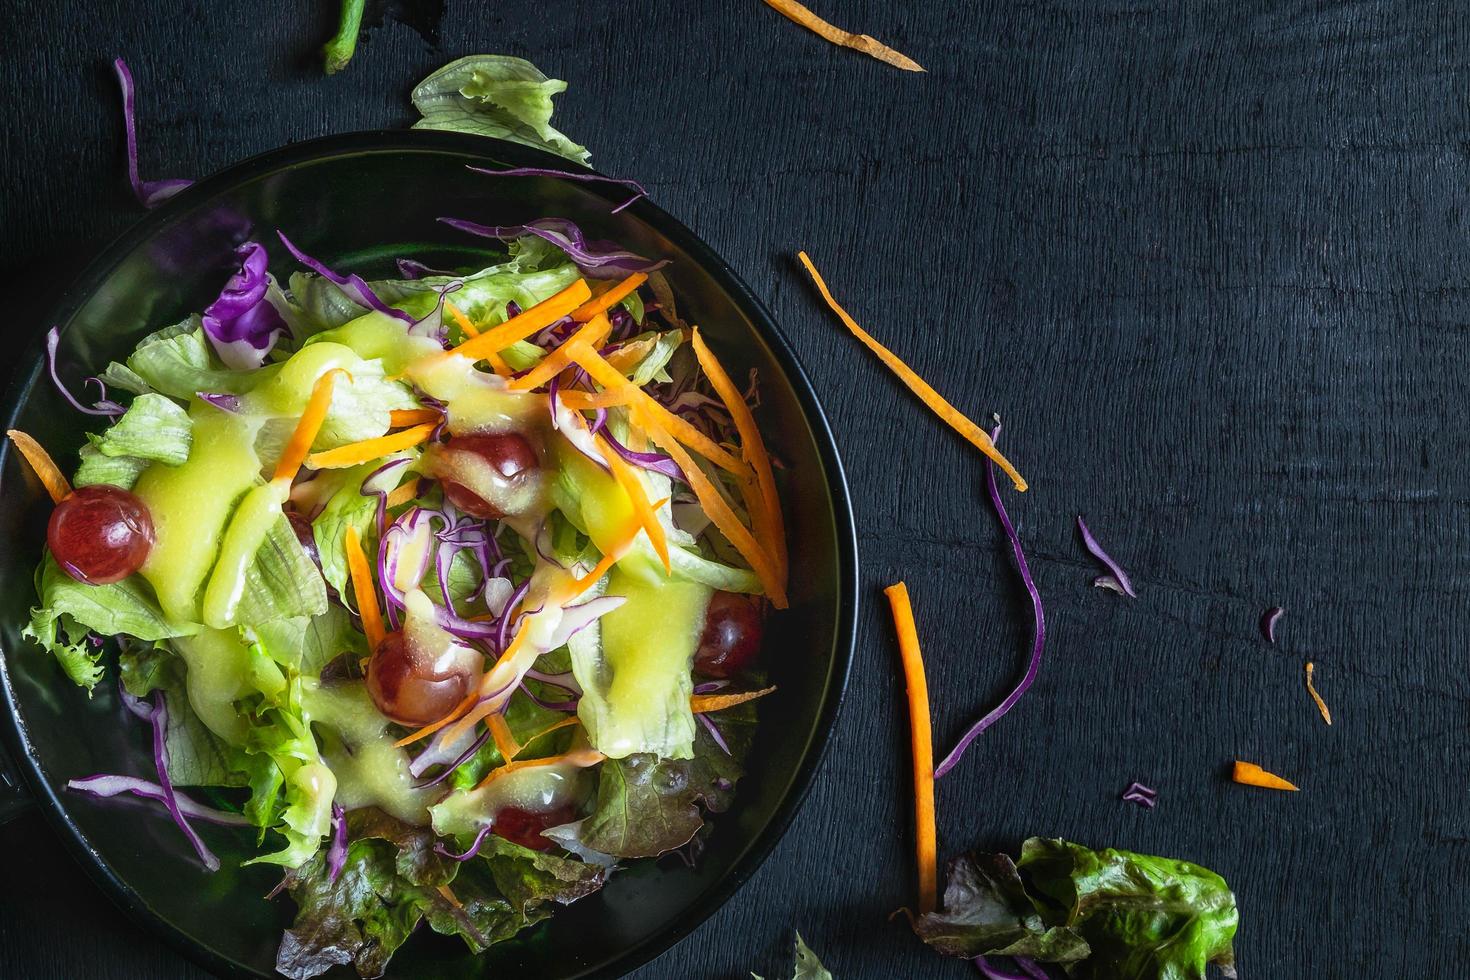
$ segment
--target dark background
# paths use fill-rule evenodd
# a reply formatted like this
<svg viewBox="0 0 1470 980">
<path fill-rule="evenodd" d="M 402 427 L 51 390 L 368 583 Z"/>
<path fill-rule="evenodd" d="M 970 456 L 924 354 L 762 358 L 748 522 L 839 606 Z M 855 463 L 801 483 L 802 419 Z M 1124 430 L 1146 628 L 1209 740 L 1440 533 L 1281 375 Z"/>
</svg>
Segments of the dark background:
<svg viewBox="0 0 1470 980">
<path fill-rule="evenodd" d="M 819 305 L 791 256 L 804 246 L 855 315 L 975 419 L 1004 414 L 1007 448 L 1034 488 L 1008 498 L 1047 604 L 1050 643 L 1037 685 L 939 787 L 941 852 L 1051 835 L 1195 860 L 1224 874 L 1239 896 L 1241 975 L 1254 978 L 1455 977 L 1470 953 L 1463 917 L 1470 867 L 1468 680 L 1453 665 L 1470 632 L 1469 441 L 1464 430 L 1470 290 L 1463 259 L 1470 126 L 1461 17 L 1451 3 L 1183 3 L 1136 0 L 893 4 L 870 0 L 811 0 L 831 20 L 889 41 L 930 70 L 912 75 L 824 43 L 754 0 L 403 4 L 378 17 L 344 75 L 321 77 L 314 50 L 334 29 L 330 3 L 8 3 L 0 78 L 0 257 L 7 342 L 43 329 L 36 313 L 91 253 L 139 215 L 123 178 L 122 130 L 109 59 L 127 57 L 138 80 L 144 177 L 200 176 L 292 140 L 409 123 L 411 84 L 454 56 L 485 51 L 524 55 L 569 84 L 556 119 L 605 172 L 635 177 L 719 251 L 771 306 L 827 402 L 849 470 L 860 531 L 865 609 L 849 697 L 818 783 L 785 840 L 745 889 L 689 939 L 634 975 L 641 978 L 788 976 L 791 928 L 799 928 L 840 979 L 973 976 L 969 966 L 930 955 L 889 912 L 913 899 L 912 825 L 903 702 L 882 585 L 908 580 L 926 647 L 939 753 L 1017 680 L 1029 645 L 1029 613 L 981 490 L 979 455 L 927 415 Z M 35 814 L 0 829 L 0 976 L 30 978 L 198 976 L 200 972 L 120 918 Z M 1097 590 L 1072 522 L 1079 511 L 1135 577 L 1136 601 Z M 1226 778 L 1236 756 L 1297 780 L 1300 795 L 1243 789 Z M 1308 658 L 1337 723 L 1327 728 L 1302 687 Z M 1153 812 L 1117 800 L 1133 778 L 1160 790 Z M 1263 608 L 1287 607 L 1275 648 L 1256 631 Z"/>
</svg>

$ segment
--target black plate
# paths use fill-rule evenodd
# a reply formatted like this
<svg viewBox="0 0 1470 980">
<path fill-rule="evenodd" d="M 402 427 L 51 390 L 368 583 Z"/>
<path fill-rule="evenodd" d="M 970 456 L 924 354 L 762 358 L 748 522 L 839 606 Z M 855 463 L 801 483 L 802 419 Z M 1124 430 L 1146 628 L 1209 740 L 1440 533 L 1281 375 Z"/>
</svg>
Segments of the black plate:
<svg viewBox="0 0 1470 980">
<path fill-rule="evenodd" d="M 675 220 L 645 200 L 614 216 L 609 205 L 626 197 L 622 188 L 544 178 L 490 177 L 469 173 L 465 164 L 577 168 L 529 148 L 457 134 L 406 131 L 356 134 L 311 141 L 254 158 L 196 185 L 148 216 L 101 255 L 59 299 L 53 322 L 62 328 L 60 371 L 72 384 L 128 351 L 143 334 L 201 308 L 215 295 L 232 267 L 231 247 L 248 236 L 267 243 L 276 269 L 293 267 L 273 232 L 280 227 L 300 248 L 338 268 L 386 277 L 399 254 L 458 265 L 475 260 L 484 245 L 435 222 L 441 214 L 506 225 L 548 215 L 572 218 L 593 237 L 613 239 L 641 253 L 673 258 L 669 273 L 684 317 L 698 324 L 737 379 L 755 367 L 761 379 L 760 425 L 785 468 L 781 478 L 790 536 L 792 608 L 771 622 L 764 657 L 779 692 L 765 700 L 750 772 L 731 811 L 717 818 L 707 851 L 694 870 L 673 859 L 636 863 L 595 896 L 558 911 L 550 921 L 476 958 L 454 940 L 416 935 L 393 961 L 390 975 L 452 977 L 499 975 L 567 978 L 617 975 L 659 954 L 716 910 L 755 869 L 783 833 L 815 774 L 842 697 L 852 651 L 856 610 L 856 555 L 853 523 L 838 452 L 808 381 L 765 309 L 718 256 Z M 268 867 L 239 868 L 255 848 L 234 831 L 205 827 L 203 834 L 224 861 L 224 870 L 207 875 L 173 825 L 156 808 L 123 800 L 99 801 L 63 791 L 66 780 L 98 772 L 152 773 L 143 730 L 125 715 L 108 683 L 89 701 L 42 652 L 21 640 L 50 502 L 8 443 L 0 453 L 0 691 L 6 705 L 0 725 L 23 781 L 92 875 L 123 908 L 204 965 L 222 973 L 270 976 L 278 937 L 294 911 L 287 899 L 262 900 L 280 874 Z M 46 379 L 40 328 L 3 403 L 6 425 L 34 434 L 67 469 L 93 420 L 68 407 Z"/>
</svg>

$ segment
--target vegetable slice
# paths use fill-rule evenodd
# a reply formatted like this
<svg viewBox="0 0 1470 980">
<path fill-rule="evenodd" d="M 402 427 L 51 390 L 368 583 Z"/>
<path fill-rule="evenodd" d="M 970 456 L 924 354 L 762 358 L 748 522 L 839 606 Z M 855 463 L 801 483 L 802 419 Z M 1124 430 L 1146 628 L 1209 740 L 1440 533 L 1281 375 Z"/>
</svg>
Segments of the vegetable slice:
<svg viewBox="0 0 1470 980">
<path fill-rule="evenodd" d="M 912 72 L 925 72 L 924 68 L 910 58 L 865 34 L 858 34 L 841 29 L 823 19 L 795 0 L 764 0 L 768 5 L 795 23 L 812 31 L 831 43 L 853 49 L 895 67 Z"/>
<path fill-rule="evenodd" d="M 342 0 L 338 30 L 335 35 L 322 47 L 325 74 L 331 75 L 344 70 L 354 54 L 358 41 L 366 0 Z"/>
<path fill-rule="evenodd" d="M 467 357 L 476 360 L 483 359 L 531 335 L 570 314 L 591 296 L 590 289 L 584 279 L 578 279 L 555 294 L 495 327 L 453 348 L 449 353 Z"/>
<path fill-rule="evenodd" d="M 1333 725 L 1331 713 L 1325 702 L 1315 688 L 1313 680 L 1314 668 L 1313 662 L 1308 661 L 1305 666 L 1305 682 L 1306 688 L 1319 710 L 1327 725 Z"/>
<path fill-rule="evenodd" d="M 984 430 L 956 409 L 896 355 L 865 331 L 832 296 L 825 282 L 805 252 L 800 250 L 798 257 L 805 266 L 826 303 L 856 337 L 884 362 L 934 413 L 1001 467 L 1012 480 L 1018 492 L 1029 488 L 1025 480 L 1005 456 L 1000 453 Z"/>
<path fill-rule="evenodd" d="M 442 414 L 434 409 L 426 408 L 422 409 L 395 409 L 389 411 L 389 429 L 394 429 L 417 425 L 425 423 L 437 422 L 443 418 Z"/>
<path fill-rule="evenodd" d="M 667 538 L 663 525 L 658 519 L 655 506 L 651 504 L 641 481 L 630 465 L 608 444 L 606 439 L 600 439 L 608 466 L 617 482 L 629 497 L 635 515 L 649 539 L 667 574 L 672 574 Z"/>
<path fill-rule="evenodd" d="M 1233 768 L 1232 779 L 1239 784 L 1283 791 L 1299 791 L 1298 787 L 1281 777 L 1266 771 L 1256 764 L 1236 760 Z"/>
<path fill-rule="evenodd" d="M 1108 569 L 1110 574 L 1097 578 L 1094 582 L 1095 587 L 1110 588 L 1132 598 L 1136 598 L 1137 594 L 1126 571 L 1104 550 L 1091 531 L 1082 516 L 1078 515 L 1076 521 L 1086 549 Z"/>
<path fill-rule="evenodd" d="M 29 435 L 19 430 L 7 430 L 7 436 L 27 461 L 54 502 L 59 504 L 72 490 L 71 485 L 42 446 Z"/>
<path fill-rule="evenodd" d="M 1268 642 L 1273 644 L 1276 642 L 1275 629 L 1278 621 L 1284 613 L 1284 608 L 1277 606 L 1268 609 L 1262 616 L 1260 624 L 1261 632 Z"/>
<path fill-rule="evenodd" d="M 915 795 L 916 848 L 919 882 L 919 908 L 922 915 L 933 912 L 936 906 L 937 890 L 937 847 L 935 817 L 935 794 L 929 702 L 923 662 L 909 595 L 904 581 L 884 589 L 892 610 L 905 677 L 910 716 Z"/>
<path fill-rule="evenodd" d="M 632 274 L 603 292 L 584 303 L 570 314 L 577 322 L 588 322 L 600 313 L 604 313 L 625 299 L 647 281 L 647 273 L 638 272 Z"/>
<path fill-rule="evenodd" d="M 283 451 L 273 475 L 273 482 L 289 484 L 294 480 L 303 462 L 307 460 L 310 447 L 316 438 L 329 410 L 337 373 L 348 374 L 345 370 L 339 368 L 328 371 L 316 380 L 307 404 L 287 445 Z"/>
<path fill-rule="evenodd" d="M 775 691 L 777 687 L 773 685 L 759 690 L 726 694 L 693 695 L 690 700 L 692 712 L 698 714 L 715 712 L 763 697 Z"/>
<path fill-rule="evenodd" d="M 740 437 L 742 456 L 754 471 L 762 506 L 752 512 L 752 518 L 768 552 L 776 562 L 778 573 L 784 585 L 787 575 L 787 556 L 784 523 L 774 479 L 770 457 L 747 402 L 717 359 L 704 342 L 697 326 L 692 332 L 692 345 L 698 361 L 714 389 L 729 411 Z"/>
<path fill-rule="evenodd" d="M 351 582 L 358 606 L 358 611 L 370 649 L 375 651 L 384 638 L 384 628 L 369 566 L 363 550 L 359 530 L 350 524 L 345 531 L 345 548 Z"/>
<path fill-rule="evenodd" d="M 138 200 L 146 209 L 154 207 L 191 185 L 193 181 L 185 179 L 168 179 L 144 182 L 139 175 L 136 124 L 134 83 L 130 70 L 123 59 L 117 58 L 113 64 L 122 96 L 129 181 Z"/>
<path fill-rule="evenodd" d="M 315 469 L 336 469 L 373 461 L 428 441 L 437 425 L 433 423 L 425 423 L 380 437 L 346 445 L 309 455 L 305 460 L 306 465 Z"/>
<path fill-rule="evenodd" d="M 530 391 L 550 381 L 571 365 L 575 351 L 582 345 L 595 350 L 613 329 L 610 321 L 603 313 L 597 313 L 582 326 L 561 346 L 551 352 L 529 371 L 507 383 L 506 390 L 520 392 Z"/>
</svg>

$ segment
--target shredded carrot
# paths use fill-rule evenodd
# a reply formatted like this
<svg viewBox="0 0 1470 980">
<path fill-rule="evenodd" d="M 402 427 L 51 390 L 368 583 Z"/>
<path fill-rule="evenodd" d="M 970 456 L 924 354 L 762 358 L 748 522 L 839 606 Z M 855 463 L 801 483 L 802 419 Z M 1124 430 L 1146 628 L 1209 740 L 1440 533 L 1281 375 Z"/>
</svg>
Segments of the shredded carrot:
<svg viewBox="0 0 1470 980">
<path fill-rule="evenodd" d="M 691 709 L 694 714 L 715 712 L 760 698 L 776 691 L 775 685 L 760 690 L 727 694 L 695 695 L 690 698 Z"/>
<path fill-rule="evenodd" d="M 436 887 L 437 892 L 453 907 L 458 910 L 463 910 L 463 905 L 447 883 Z"/>
<path fill-rule="evenodd" d="M 632 400 L 632 395 L 626 390 L 606 390 L 594 393 L 574 390 L 558 392 L 558 400 L 569 409 L 578 410 L 593 410 L 604 408 L 627 406 Z"/>
<path fill-rule="evenodd" d="M 475 788 L 480 789 L 495 780 L 518 770 L 533 767 L 568 764 L 584 768 L 604 761 L 605 755 L 590 748 L 579 748 L 559 755 L 537 759 L 510 762 L 491 771 Z"/>
<path fill-rule="evenodd" d="M 826 21 L 795 0 L 766 0 L 767 4 L 797 24 L 810 30 L 831 43 L 853 49 L 895 67 L 912 72 L 925 72 L 924 68 L 915 61 L 868 35 L 846 31 Z"/>
<path fill-rule="evenodd" d="M 646 533 L 667 574 L 671 574 L 671 563 L 665 529 L 659 520 L 655 509 L 649 500 L 642 482 L 632 467 L 613 449 L 606 439 L 598 436 L 598 444 L 615 480 L 629 497 L 635 516 Z"/>
<path fill-rule="evenodd" d="M 634 273 L 612 287 L 585 302 L 571 313 L 572 319 L 581 322 L 588 322 L 596 316 L 606 312 L 635 291 L 648 279 L 645 273 Z"/>
<path fill-rule="evenodd" d="M 440 719 L 415 731 L 394 743 L 395 747 L 403 747 L 418 741 L 452 724 L 456 725 L 455 729 L 445 735 L 448 742 L 454 742 L 482 718 L 496 708 L 484 697 L 495 690 L 493 678 L 495 668 L 512 659 L 518 654 L 526 639 L 527 631 L 523 628 L 517 631 L 506 649 L 500 656 L 492 669 L 483 675 L 479 687 L 471 692 L 453 709 Z"/>
<path fill-rule="evenodd" d="M 1307 690 L 1328 726 L 1333 724 L 1330 711 L 1324 700 L 1316 690 L 1313 682 L 1314 666 L 1313 662 L 1308 661 L 1305 666 L 1305 681 Z"/>
<path fill-rule="evenodd" d="M 348 374 L 345 370 L 339 368 L 328 371 L 316 380 L 306 406 L 279 460 L 272 479 L 278 483 L 291 484 L 308 455 L 311 445 L 317 436 L 329 410 L 337 373 Z"/>
<path fill-rule="evenodd" d="M 956 409 L 896 355 L 865 331 L 832 296 L 825 282 L 805 252 L 801 251 L 797 255 L 807 269 L 825 302 L 854 335 L 885 363 L 915 395 L 952 428 L 984 453 L 1010 477 L 1018 491 L 1026 491 L 1027 483 L 1011 463 L 995 446 L 986 432 Z"/>
<path fill-rule="evenodd" d="M 421 409 L 399 409 L 390 411 L 389 429 L 396 429 L 426 423 L 436 423 L 443 417 L 440 413 L 432 409 L 425 408 Z"/>
<path fill-rule="evenodd" d="M 360 534 L 355 526 L 349 524 L 345 533 L 345 549 L 350 579 L 357 602 L 359 615 L 370 650 L 376 650 L 384 636 L 384 629 L 373 580 L 362 546 Z"/>
<path fill-rule="evenodd" d="M 441 719 L 417 730 L 405 737 L 398 740 L 394 743 L 394 747 L 403 747 L 418 741 L 461 719 L 474 707 L 480 696 L 479 689 L 470 692 L 467 696 Z"/>
<path fill-rule="evenodd" d="M 937 845 L 931 727 L 928 695 L 923 662 L 910 600 L 905 583 L 899 582 L 885 589 L 893 614 L 904 671 L 910 712 L 913 773 L 916 802 L 916 843 L 921 913 L 932 912 L 936 906 L 937 888 Z"/>
<path fill-rule="evenodd" d="M 631 407 L 641 425 L 646 429 L 655 424 L 660 425 L 681 442 L 722 468 L 737 475 L 742 475 L 749 470 L 746 464 L 722 448 L 685 420 L 667 409 L 634 385 L 596 352 L 585 346 L 580 346 L 571 352 L 573 358 L 595 381 L 607 390 L 629 392 Z"/>
<path fill-rule="evenodd" d="M 580 723 L 580 720 L 575 714 L 553 723 L 547 727 L 529 737 L 526 742 L 521 745 L 516 754 L 524 751 L 530 745 L 541 738 L 554 732 Z"/>
<path fill-rule="evenodd" d="M 317 469 L 329 469 L 342 468 L 372 461 L 423 443 L 429 439 L 435 428 L 434 424 L 425 423 L 383 436 L 346 445 L 306 456 L 305 465 Z"/>
<path fill-rule="evenodd" d="M 786 582 L 787 562 L 784 522 L 774 479 L 770 457 L 752 413 L 742 394 L 704 342 L 697 327 L 693 331 L 692 343 L 697 359 L 714 389 L 730 413 L 740 438 L 742 457 L 753 469 L 762 507 L 751 509 L 752 519 L 766 549 L 776 563 L 782 582 Z"/>
<path fill-rule="evenodd" d="M 631 371 L 653 350 L 657 343 L 657 339 L 651 337 L 622 345 L 615 350 L 608 353 L 605 359 L 612 366 L 621 373 L 626 374 Z"/>
<path fill-rule="evenodd" d="M 480 360 L 532 335 L 537 331 L 567 316 L 590 297 L 590 290 L 585 281 L 579 279 L 557 293 L 497 326 L 453 348 L 449 353 Z"/>
<path fill-rule="evenodd" d="M 469 319 L 465 314 L 452 303 L 446 302 L 444 308 L 448 311 L 467 337 L 472 338 L 479 336 L 481 332 Z"/>
<path fill-rule="evenodd" d="M 386 498 L 385 507 L 390 509 L 409 502 L 418 496 L 419 480 L 414 478 L 394 489 Z"/>
<path fill-rule="evenodd" d="M 514 759 L 523 748 L 516 740 L 510 730 L 503 713 L 496 712 L 489 715 L 486 720 L 488 729 L 503 760 L 508 762 Z"/>
<path fill-rule="evenodd" d="M 564 344 L 552 351 L 527 373 L 508 382 L 507 389 L 511 391 L 529 391 L 548 383 L 572 364 L 572 352 L 578 344 L 585 344 L 594 350 L 611 331 L 611 323 L 606 316 L 599 314 L 580 327 Z"/>
<path fill-rule="evenodd" d="M 1239 784 L 1263 788 L 1286 791 L 1299 791 L 1298 787 L 1281 777 L 1266 771 L 1256 764 L 1236 760 L 1234 764 L 1232 778 Z"/>
<path fill-rule="evenodd" d="M 27 461 L 55 504 L 60 503 L 72 490 L 70 483 L 56 465 L 44 448 L 33 438 L 26 433 L 19 430 L 7 430 L 7 436 Z"/>
<path fill-rule="evenodd" d="M 685 452 L 677 440 L 656 425 L 649 425 L 646 430 L 651 439 L 670 456 L 680 468 L 705 513 L 742 556 L 760 579 L 766 595 L 777 609 L 788 608 L 785 585 L 774 561 L 746 527 L 739 520 L 717 487 Z"/>
</svg>

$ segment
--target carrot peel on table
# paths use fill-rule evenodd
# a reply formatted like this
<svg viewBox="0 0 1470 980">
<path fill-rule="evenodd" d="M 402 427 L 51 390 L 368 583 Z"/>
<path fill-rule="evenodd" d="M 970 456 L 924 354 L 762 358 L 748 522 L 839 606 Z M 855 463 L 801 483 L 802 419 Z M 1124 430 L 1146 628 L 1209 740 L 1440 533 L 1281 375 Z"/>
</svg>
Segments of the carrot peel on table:
<svg viewBox="0 0 1470 980">
<path fill-rule="evenodd" d="M 767 4 L 795 23 L 812 31 L 831 43 L 858 51 L 890 65 L 910 72 L 925 72 L 924 68 L 912 59 L 868 35 L 851 32 L 838 27 L 823 19 L 795 0 L 764 0 Z"/>
<path fill-rule="evenodd" d="M 1255 764 L 1237 760 L 1234 764 L 1232 778 L 1237 783 L 1254 787 L 1286 791 L 1299 791 L 1299 787 L 1281 777 L 1267 771 Z"/>
<path fill-rule="evenodd" d="M 930 711 L 924 667 L 909 595 L 905 583 L 900 582 L 885 589 L 893 613 L 905 678 L 911 728 L 911 745 L 915 793 L 916 845 L 919 885 L 919 909 L 922 914 L 932 912 L 937 906 L 937 837 L 935 819 L 935 788 Z"/>
</svg>

